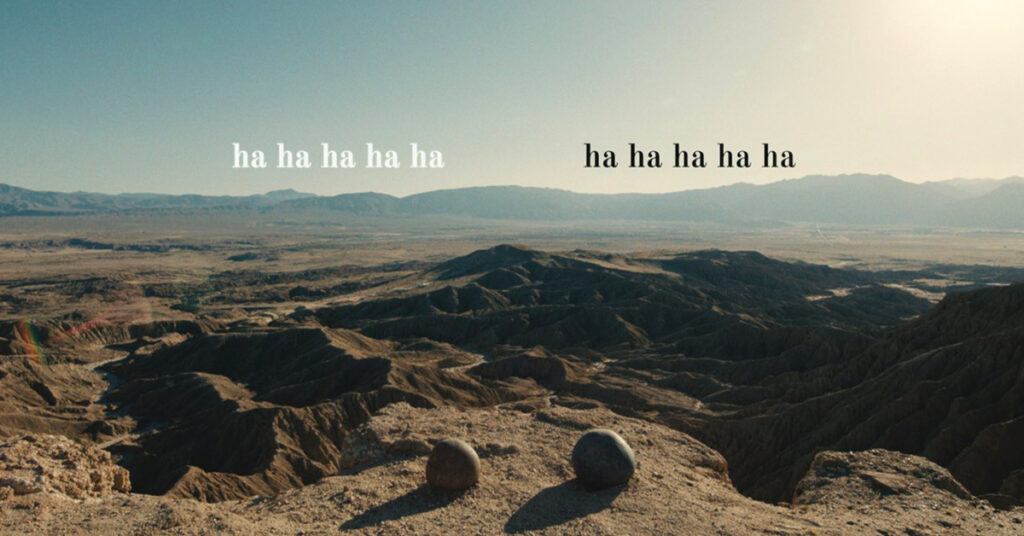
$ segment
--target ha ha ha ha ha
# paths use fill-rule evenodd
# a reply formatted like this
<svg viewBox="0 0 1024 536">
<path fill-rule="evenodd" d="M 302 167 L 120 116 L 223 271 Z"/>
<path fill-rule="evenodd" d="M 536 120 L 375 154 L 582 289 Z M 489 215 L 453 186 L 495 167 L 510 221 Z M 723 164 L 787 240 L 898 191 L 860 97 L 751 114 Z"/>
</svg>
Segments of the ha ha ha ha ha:
<svg viewBox="0 0 1024 536">
<path fill-rule="evenodd" d="M 359 163 L 353 150 L 332 148 L 329 143 L 322 142 L 319 153 L 315 158 L 306 149 L 291 149 L 283 143 L 276 143 L 276 164 L 272 166 L 277 169 L 307 169 L 318 163 L 320 169 L 350 169 L 360 167 L 370 169 L 395 169 L 404 167 L 426 169 L 441 169 L 445 167 L 444 154 L 439 150 L 429 150 L 422 148 L 415 142 L 409 144 L 409 148 L 404 161 L 397 150 L 376 148 L 373 143 L 365 142 L 365 149 L 358 152 L 366 158 Z M 262 169 L 271 167 L 265 150 L 243 148 L 240 143 L 233 143 L 233 169 Z"/>
</svg>

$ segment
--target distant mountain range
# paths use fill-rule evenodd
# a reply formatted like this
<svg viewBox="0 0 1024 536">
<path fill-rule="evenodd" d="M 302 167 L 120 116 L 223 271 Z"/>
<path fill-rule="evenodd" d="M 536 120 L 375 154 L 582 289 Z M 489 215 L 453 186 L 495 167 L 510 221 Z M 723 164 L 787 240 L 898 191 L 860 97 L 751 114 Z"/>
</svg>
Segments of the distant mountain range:
<svg viewBox="0 0 1024 536">
<path fill-rule="evenodd" d="M 328 212 L 367 216 L 399 217 L 441 215 L 514 220 L 631 220 L 711 222 L 741 224 L 760 222 L 792 222 L 940 226 L 1024 229 L 1024 176 L 1001 179 L 957 179 L 916 184 L 885 175 L 854 174 L 831 176 L 810 176 L 762 185 L 742 183 L 722 187 L 657 194 L 585 194 L 556 189 L 509 186 L 474 187 L 426 192 L 401 198 L 380 193 L 364 193 L 321 196 L 286 189 L 252 196 L 205 196 L 199 195 L 63 193 L 37 191 L 0 184 L 0 216 L 130 212 L 153 210 L 256 210 L 264 212 Z"/>
</svg>

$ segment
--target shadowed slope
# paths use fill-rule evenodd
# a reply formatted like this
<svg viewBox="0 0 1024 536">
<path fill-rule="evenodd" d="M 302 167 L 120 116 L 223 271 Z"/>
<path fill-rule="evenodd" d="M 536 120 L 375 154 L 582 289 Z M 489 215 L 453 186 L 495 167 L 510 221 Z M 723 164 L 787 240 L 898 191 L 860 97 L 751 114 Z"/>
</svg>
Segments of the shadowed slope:
<svg viewBox="0 0 1024 536">
<path fill-rule="evenodd" d="M 467 406 L 491 405 L 529 395 L 529 390 L 513 392 L 501 386 L 489 387 L 460 372 L 443 369 L 429 363 L 451 357 L 442 347 L 437 353 L 413 352 L 407 356 L 392 343 L 371 339 L 353 332 L 315 329 L 295 329 L 264 333 L 244 333 L 201 336 L 153 354 L 135 355 L 106 367 L 122 381 L 106 397 L 139 421 L 140 439 L 112 447 L 132 473 L 133 484 L 138 491 L 220 500 L 273 492 L 313 482 L 350 466 L 355 460 L 343 454 L 349 431 L 383 406 L 402 400 L 423 408 L 449 403 Z"/>
</svg>

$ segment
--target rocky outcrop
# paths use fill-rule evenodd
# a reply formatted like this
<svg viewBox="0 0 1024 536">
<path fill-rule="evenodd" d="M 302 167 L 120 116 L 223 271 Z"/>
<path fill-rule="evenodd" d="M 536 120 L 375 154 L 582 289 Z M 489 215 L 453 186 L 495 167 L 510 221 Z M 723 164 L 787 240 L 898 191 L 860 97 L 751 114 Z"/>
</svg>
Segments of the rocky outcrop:
<svg viewBox="0 0 1024 536">
<path fill-rule="evenodd" d="M 843 452 L 825 451 L 816 455 L 807 473 L 796 485 L 793 500 L 794 505 L 817 504 L 841 504 L 853 506 L 872 503 L 881 496 L 900 495 L 921 499 L 938 499 L 948 503 L 953 499 L 969 500 L 974 497 L 945 469 L 924 458 L 880 449 L 857 452 Z"/>
<path fill-rule="evenodd" d="M 0 443 L 0 498 L 40 493 L 76 499 L 91 497 L 100 497 L 116 493 L 128 493 L 131 488 L 128 471 L 112 462 L 110 453 L 100 449 L 79 444 L 65 436 L 41 435 L 26 435 Z"/>
</svg>

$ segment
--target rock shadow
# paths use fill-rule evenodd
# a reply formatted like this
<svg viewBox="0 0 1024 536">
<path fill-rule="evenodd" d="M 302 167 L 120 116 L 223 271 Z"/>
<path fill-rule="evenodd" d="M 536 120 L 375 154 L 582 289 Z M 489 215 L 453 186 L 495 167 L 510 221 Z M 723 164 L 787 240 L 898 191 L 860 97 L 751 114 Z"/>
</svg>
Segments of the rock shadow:
<svg viewBox="0 0 1024 536">
<path fill-rule="evenodd" d="M 419 514 L 445 506 L 453 502 L 466 492 L 446 493 L 434 492 L 424 485 L 387 502 L 369 509 L 342 524 L 339 530 L 352 530 L 375 525 L 387 521 L 396 520 L 408 516 Z"/>
<path fill-rule="evenodd" d="M 542 490 L 522 506 L 509 518 L 504 527 L 505 533 L 520 533 L 541 530 L 554 526 L 604 510 L 626 489 L 626 485 L 600 490 L 592 490 L 573 480 Z"/>
</svg>

